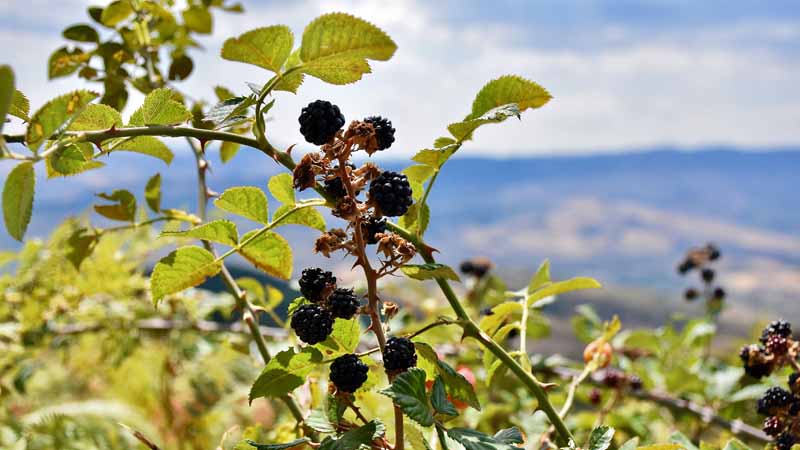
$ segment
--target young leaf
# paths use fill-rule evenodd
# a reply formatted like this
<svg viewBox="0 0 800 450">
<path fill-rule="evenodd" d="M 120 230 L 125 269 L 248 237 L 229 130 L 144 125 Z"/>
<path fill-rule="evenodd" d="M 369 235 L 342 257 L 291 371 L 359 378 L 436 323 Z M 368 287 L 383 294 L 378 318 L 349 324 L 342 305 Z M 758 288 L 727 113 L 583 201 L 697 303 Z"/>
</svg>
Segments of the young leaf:
<svg viewBox="0 0 800 450">
<path fill-rule="evenodd" d="M 282 396 L 289 393 L 306 382 L 307 377 L 314 367 L 322 363 L 323 355 L 316 349 L 312 347 L 306 347 L 298 352 L 290 348 L 275 355 L 267 364 L 251 388 L 249 396 L 250 404 L 254 400 L 261 397 L 273 398 Z"/>
<path fill-rule="evenodd" d="M 91 233 L 85 228 L 77 228 L 66 241 L 66 256 L 76 269 L 80 269 L 81 264 L 92 252 L 98 241 L 98 237 L 96 233 Z"/>
<path fill-rule="evenodd" d="M 258 268 L 269 274 L 279 278 L 287 280 L 291 278 L 293 264 L 291 248 L 286 240 L 276 233 L 269 231 L 260 235 L 239 249 L 239 253 Z M 254 234 L 259 232 L 259 230 L 252 230 L 241 237 L 241 243 L 248 241 Z"/>
<path fill-rule="evenodd" d="M 124 20 L 133 13 L 133 9 L 130 4 L 130 0 L 117 0 L 112 2 L 102 10 L 101 18 L 100 19 L 101 23 L 109 27 L 113 27 Z"/>
<path fill-rule="evenodd" d="M 216 207 L 228 212 L 239 215 L 257 222 L 265 224 L 269 224 L 268 211 L 268 202 L 267 197 L 262 190 L 251 186 L 246 187 L 235 187 L 225 190 L 214 202 Z"/>
<path fill-rule="evenodd" d="M 115 109 L 103 104 L 89 104 L 72 122 L 68 129 L 74 131 L 81 131 L 104 130 L 110 129 L 113 127 L 121 127 L 123 123 L 120 113 Z"/>
<path fill-rule="evenodd" d="M 530 108 L 538 108 L 547 103 L 552 97 L 545 89 L 536 83 L 514 75 L 505 75 L 488 83 L 480 90 L 473 103 L 471 114 L 467 116 L 467 120 L 475 119 L 498 107 L 510 104 L 516 104 L 520 113 Z"/>
<path fill-rule="evenodd" d="M 136 209 L 136 199 L 128 190 L 116 190 L 109 194 L 96 194 L 100 198 L 114 202 L 112 205 L 95 205 L 94 210 L 99 214 L 110 219 L 122 221 L 134 221 Z"/>
<path fill-rule="evenodd" d="M 99 37 L 98 33 L 92 26 L 85 24 L 76 24 L 67 28 L 62 31 L 62 36 L 66 39 L 72 40 L 78 42 L 99 42 Z"/>
<path fill-rule="evenodd" d="M 30 103 L 26 96 L 19 90 L 15 90 L 13 96 L 11 105 L 9 109 L 8 114 L 19 118 L 27 122 L 31 120 L 28 116 L 30 108 Z"/>
<path fill-rule="evenodd" d="M 287 443 L 279 444 L 260 444 L 248 439 L 246 441 L 249 445 L 254 447 L 258 450 L 286 450 L 298 448 L 302 445 L 311 441 L 309 438 L 304 437 Z"/>
<path fill-rule="evenodd" d="M 460 279 L 453 269 L 445 265 L 437 263 L 425 263 L 427 264 L 413 265 L 404 265 L 401 269 L 404 274 L 411 278 L 419 280 L 425 280 L 439 278 L 456 281 L 460 281 Z"/>
<path fill-rule="evenodd" d="M 588 450 L 605 450 L 610 447 L 615 432 L 614 428 L 605 425 L 601 425 L 592 430 L 589 436 L 586 448 Z"/>
<path fill-rule="evenodd" d="M 431 403 L 435 411 L 438 413 L 450 416 L 457 416 L 458 412 L 455 407 L 447 398 L 447 396 L 444 383 L 441 376 L 437 376 L 432 387 L 431 399 Z"/>
<path fill-rule="evenodd" d="M 545 259 L 538 269 L 536 273 L 532 279 L 531 279 L 527 288 L 527 292 L 528 294 L 532 293 L 541 288 L 547 284 L 551 282 L 550 271 L 550 263 L 548 259 Z"/>
<path fill-rule="evenodd" d="M 516 427 L 512 427 L 510 428 L 501 430 L 496 433 L 493 437 L 497 440 L 503 442 L 507 444 L 525 444 L 525 439 L 521 431 Z"/>
<path fill-rule="evenodd" d="M 228 220 L 215 220 L 184 231 L 165 231 L 160 234 L 163 236 L 170 236 L 194 238 L 214 242 L 233 247 L 237 245 L 238 241 L 238 233 L 236 225 L 232 222 Z"/>
<path fill-rule="evenodd" d="M 15 92 L 14 83 L 14 75 L 12 69 L 6 65 L 2 65 L 0 68 L 0 130 L 1 132 L 6 121 L 6 117 L 10 110 Z"/>
<path fill-rule="evenodd" d="M 143 105 L 134 112 L 130 119 L 129 126 L 164 125 L 174 125 L 182 123 L 192 118 L 192 114 L 184 105 L 173 98 L 175 94 L 173 91 L 167 88 L 159 88 L 149 93 L 145 98 Z"/>
<path fill-rule="evenodd" d="M 249 96 L 245 96 L 228 98 L 213 106 L 205 116 L 203 120 L 212 121 L 217 129 L 229 126 L 234 122 L 238 121 L 246 117 L 249 108 L 255 104 L 255 94 Z"/>
<path fill-rule="evenodd" d="M 431 166 L 427 165 L 413 165 L 404 169 L 402 173 L 406 175 L 410 181 L 415 181 L 418 183 L 423 183 L 429 179 L 435 172 L 435 168 Z"/>
<path fill-rule="evenodd" d="M 300 51 L 300 57 L 303 62 L 302 69 L 305 73 L 332 84 L 346 84 L 360 80 L 363 74 L 371 72 L 367 59 L 385 61 L 391 58 L 397 47 L 385 32 L 368 22 L 344 13 L 331 13 L 319 17 L 310 23 L 304 31 Z"/>
<path fill-rule="evenodd" d="M 504 122 L 508 117 L 520 117 L 520 110 L 517 104 L 512 103 L 505 105 L 499 106 L 487 112 L 483 115 L 472 119 L 468 119 L 461 122 L 454 123 L 448 126 L 448 130 L 457 140 L 462 141 L 470 140 L 474 131 L 481 126 L 487 124 Z"/>
<path fill-rule="evenodd" d="M 529 294 L 526 300 L 528 307 L 534 306 L 537 301 L 547 297 L 558 295 L 564 293 L 578 290 L 602 288 L 602 285 L 594 279 L 585 277 L 578 277 L 567 280 L 548 284 L 541 288 Z"/>
<path fill-rule="evenodd" d="M 281 173 L 270 178 L 268 184 L 268 188 L 273 197 L 286 205 L 294 205 L 296 202 L 293 184 L 292 175 L 287 173 Z"/>
<path fill-rule="evenodd" d="M 459 148 L 459 145 L 450 145 L 436 149 L 425 149 L 421 150 L 411 158 L 412 160 L 422 164 L 430 166 L 436 169 L 440 168 Z"/>
<path fill-rule="evenodd" d="M 465 428 L 455 428 L 446 431 L 448 436 L 463 446 L 467 450 L 520 450 L 515 446 L 499 440 L 494 437 L 490 436 L 479 431 Z"/>
<path fill-rule="evenodd" d="M 190 30 L 200 34 L 207 34 L 211 33 L 213 26 L 213 19 L 211 14 L 207 8 L 203 6 L 196 5 L 188 8 L 189 9 L 184 10 L 182 14 L 186 27 Z"/>
<path fill-rule="evenodd" d="M 276 226 L 280 226 L 292 224 L 303 225 L 320 231 L 324 233 L 326 229 L 326 223 L 324 218 L 319 211 L 312 207 L 308 207 L 299 209 L 277 222 Z M 284 204 L 279 207 L 273 214 L 273 221 L 283 216 L 294 208 L 294 205 Z"/>
<path fill-rule="evenodd" d="M 201 247 L 193 246 L 188 246 L 179 248 L 160 260 L 155 266 L 150 281 L 151 291 L 154 302 L 157 303 L 167 295 L 173 294 L 202 283 L 209 277 L 216 275 L 221 269 L 221 263 L 215 259 L 214 255 Z"/>
<path fill-rule="evenodd" d="M 383 423 L 377 420 L 373 420 L 356 429 L 351 430 L 344 433 L 337 439 L 331 437 L 325 438 L 318 449 L 322 450 L 352 450 L 371 447 L 372 440 L 381 438 L 385 433 L 385 427 Z"/>
<path fill-rule="evenodd" d="M 90 102 L 96 98 L 98 94 L 92 92 L 79 90 L 71 93 L 60 96 L 48 102 L 35 113 L 32 117 L 29 124 L 26 135 L 26 141 L 28 146 L 32 151 L 36 151 L 44 141 L 48 139 L 71 118 L 82 111 L 86 106 Z"/>
<path fill-rule="evenodd" d="M 226 163 L 232 159 L 238 152 L 240 148 L 240 144 L 227 141 L 223 141 L 220 147 L 220 158 L 223 163 Z"/>
<path fill-rule="evenodd" d="M 420 215 L 419 209 L 421 204 L 418 202 L 411 205 L 406 213 L 400 217 L 398 224 L 412 233 L 423 235 L 426 230 L 430 220 L 430 209 L 427 203 L 422 204 L 422 211 Z M 412 190 L 413 188 L 413 181 L 412 183 Z"/>
<path fill-rule="evenodd" d="M 147 204 L 154 213 L 159 213 L 161 209 L 161 176 L 159 172 L 152 177 L 148 181 L 145 188 L 145 198 Z"/>
<path fill-rule="evenodd" d="M 257 29 L 249 31 L 235 38 L 228 39 L 224 42 L 221 53 L 222 58 L 229 60 L 252 64 L 274 72 L 278 73 L 291 52 L 293 45 L 293 34 L 287 26 L 277 25 Z"/>
<path fill-rule="evenodd" d="M 90 169 L 104 166 L 101 162 L 91 160 L 93 152 L 92 144 L 83 142 L 60 147 L 49 156 L 46 161 L 48 176 L 50 178 L 60 176 L 65 176 L 78 174 Z"/>
<path fill-rule="evenodd" d="M 425 383 L 426 377 L 424 370 L 417 368 L 412 368 L 407 371 L 397 376 L 389 387 L 381 391 L 381 393 L 393 399 L 393 402 L 402 409 L 403 413 L 411 419 L 425 427 L 431 426 L 434 422 L 433 411 L 428 402 Z"/>
<path fill-rule="evenodd" d="M 8 232 L 15 240 L 22 241 L 28 225 L 30 221 L 33 205 L 35 182 L 35 174 L 32 162 L 25 162 L 16 166 L 9 174 L 5 182 L 3 192 L 3 210 L 5 225 Z"/>
<path fill-rule="evenodd" d="M 172 162 L 174 155 L 172 151 L 158 138 L 151 136 L 140 136 L 124 140 L 114 148 L 113 151 L 127 151 L 139 153 L 154 157 L 163 161 L 168 165 Z"/>
</svg>

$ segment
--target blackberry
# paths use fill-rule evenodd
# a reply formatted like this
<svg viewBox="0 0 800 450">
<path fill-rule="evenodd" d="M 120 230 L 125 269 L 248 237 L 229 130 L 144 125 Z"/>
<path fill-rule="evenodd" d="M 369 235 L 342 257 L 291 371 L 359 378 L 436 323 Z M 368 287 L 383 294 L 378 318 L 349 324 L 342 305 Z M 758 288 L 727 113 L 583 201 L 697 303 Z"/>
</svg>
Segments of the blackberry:
<svg viewBox="0 0 800 450">
<path fill-rule="evenodd" d="M 757 406 L 757 411 L 759 414 L 769 416 L 778 414 L 783 409 L 789 406 L 794 401 L 791 393 L 780 387 L 775 386 L 768 389 L 758 401 Z"/>
<path fill-rule="evenodd" d="M 695 266 L 694 262 L 690 259 L 685 259 L 678 267 L 677 269 L 679 273 L 679 274 L 684 275 L 694 268 L 695 268 Z"/>
<path fill-rule="evenodd" d="M 371 245 L 379 243 L 377 235 L 386 232 L 386 219 L 382 217 L 377 217 L 370 215 L 361 223 L 362 227 L 362 233 L 367 244 Z"/>
<path fill-rule="evenodd" d="M 772 366 L 769 361 L 765 359 L 765 349 L 757 345 L 747 345 L 742 348 L 739 355 L 743 363 L 745 372 L 747 374 L 754 378 L 759 379 L 770 374 L 772 370 Z"/>
<path fill-rule="evenodd" d="M 471 275 L 479 279 L 484 277 L 492 268 L 492 263 L 488 259 L 484 258 L 473 258 L 473 259 L 463 262 L 460 267 L 461 272 L 468 275 Z"/>
<path fill-rule="evenodd" d="M 387 216 L 401 216 L 405 214 L 413 202 L 412 191 L 406 175 L 391 171 L 384 171 L 370 183 L 369 196 L 375 202 L 380 213 Z"/>
<path fill-rule="evenodd" d="M 356 356 L 352 354 L 347 354 L 337 358 L 331 363 L 330 370 L 330 380 L 336 387 L 338 391 L 342 392 L 353 393 L 367 380 L 369 367 Z"/>
<path fill-rule="evenodd" d="M 718 287 L 714 289 L 713 293 L 712 298 L 718 300 L 722 300 L 726 297 L 726 293 L 724 289 Z"/>
<path fill-rule="evenodd" d="M 789 432 L 784 432 L 777 437 L 775 441 L 775 450 L 790 450 L 795 443 L 797 443 L 797 439 L 794 435 Z"/>
<path fill-rule="evenodd" d="M 302 273 L 299 282 L 301 292 L 304 297 L 311 302 L 318 303 L 324 301 L 336 284 L 336 277 L 329 271 L 324 271 L 320 268 L 305 268 Z"/>
<path fill-rule="evenodd" d="M 782 337 L 787 338 L 791 337 L 792 333 L 791 325 L 784 320 L 775 320 L 768 325 L 762 332 L 761 341 L 762 343 L 766 344 L 767 339 L 771 336 L 778 336 Z"/>
<path fill-rule="evenodd" d="M 401 372 L 405 371 L 409 368 L 415 366 L 417 362 L 417 357 L 414 344 L 406 338 L 392 337 L 387 340 L 383 354 L 383 360 L 385 369 L 390 372 Z"/>
<path fill-rule="evenodd" d="M 363 121 L 372 125 L 375 130 L 375 135 L 378 146 L 377 150 L 384 150 L 389 148 L 395 140 L 394 134 L 396 129 L 392 127 L 392 122 L 388 119 L 378 116 L 371 116 L 364 119 Z"/>
<path fill-rule="evenodd" d="M 345 197 L 347 193 L 346 189 L 340 177 L 336 177 L 331 179 L 325 179 L 324 182 L 325 191 L 337 199 Z"/>
<path fill-rule="evenodd" d="M 589 395 L 589 401 L 592 405 L 596 405 L 600 404 L 602 398 L 601 395 L 600 391 L 597 389 L 592 389 L 592 390 Z"/>
<path fill-rule="evenodd" d="M 721 253 L 719 249 L 716 245 L 710 243 L 706 245 L 706 249 L 708 252 L 709 259 L 712 261 L 719 259 L 721 257 Z"/>
<path fill-rule="evenodd" d="M 300 125 L 300 131 L 306 141 L 315 145 L 322 145 L 330 141 L 335 135 L 345 124 L 345 119 L 338 106 L 323 100 L 316 100 L 303 108 L 298 119 Z"/>
<path fill-rule="evenodd" d="M 357 297 L 354 293 L 353 289 L 337 288 L 331 293 L 328 299 L 329 310 L 334 318 L 351 319 L 357 311 L 360 305 Z"/>
<path fill-rule="evenodd" d="M 709 268 L 706 268 L 701 271 L 701 276 L 704 282 L 708 283 L 712 282 L 715 276 L 715 272 L 714 270 Z"/>
<path fill-rule="evenodd" d="M 323 341 L 331 334 L 334 319 L 329 312 L 318 305 L 312 304 L 306 304 L 297 308 L 294 312 L 291 319 L 291 326 L 301 341 L 312 345 Z"/>
<path fill-rule="evenodd" d="M 626 378 L 625 374 L 619 370 L 611 368 L 604 370 L 601 380 L 601 383 L 610 388 L 616 388 L 620 387 Z"/>
<path fill-rule="evenodd" d="M 780 418 L 775 416 L 772 416 L 765 419 L 762 429 L 767 435 L 774 437 L 778 436 L 782 432 L 783 428 Z"/>
<path fill-rule="evenodd" d="M 779 356 L 785 355 L 789 347 L 789 343 L 787 338 L 780 336 L 776 335 L 772 335 L 768 337 L 765 343 L 765 347 L 768 352 L 773 354 Z"/>
<path fill-rule="evenodd" d="M 688 288 L 684 293 L 684 298 L 688 301 L 694 301 L 699 295 L 698 291 L 696 289 L 692 288 Z"/>
<path fill-rule="evenodd" d="M 474 271 L 474 266 L 472 262 L 468 260 L 461 263 L 460 267 L 460 271 L 464 274 L 470 274 Z"/>
</svg>

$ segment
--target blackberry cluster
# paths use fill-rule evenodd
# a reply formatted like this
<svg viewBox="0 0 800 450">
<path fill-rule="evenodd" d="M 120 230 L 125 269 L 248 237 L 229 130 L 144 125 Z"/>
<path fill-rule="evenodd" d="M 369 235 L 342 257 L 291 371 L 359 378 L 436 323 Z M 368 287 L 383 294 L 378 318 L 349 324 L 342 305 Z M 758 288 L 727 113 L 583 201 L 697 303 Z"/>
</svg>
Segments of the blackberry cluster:
<svg viewBox="0 0 800 450">
<path fill-rule="evenodd" d="M 325 301 L 333 288 L 336 286 L 336 277 L 329 271 L 325 271 L 320 268 L 308 268 L 303 270 L 299 283 L 302 295 L 308 300 L 315 303 L 321 303 Z"/>
<path fill-rule="evenodd" d="M 792 338 L 791 324 L 783 320 L 777 320 L 770 323 L 762 332 L 760 339 L 760 344 L 752 344 L 744 346 L 741 350 L 739 355 L 747 374 L 757 379 L 768 375 L 777 369 L 792 361 L 797 359 L 800 348 L 800 344 Z"/>
<path fill-rule="evenodd" d="M 789 383 L 793 393 L 777 386 L 768 389 L 758 401 L 757 410 L 759 414 L 768 416 L 765 420 L 762 428 L 765 433 L 775 439 L 775 448 L 781 450 L 789 450 L 793 444 L 800 442 L 800 436 L 796 433 L 800 425 L 800 399 L 795 392 L 795 384 L 799 374 L 794 372 L 789 378 Z"/>
<path fill-rule="evenodd" d="M 369 190 L 370 199 L 374 201 L 381 215 L 390 216 L 401 216 L 406 213 L 413 202 L 411 186 L 406 175 L 391 171 L 384 171 L 371 182 Z"/>
<path fill-rule="evenodd" d="M 377 150 L 384 150 L 389 148 L 395 140 L 394 134 L 396 129 L 392 127 L 392 123 L 389 119 L 378 116 L 371 116 L 364 119 L 363 122 L 369 123 L 374 127 L 376 140 L 378 145 Z"/>
<path fill-rule="evenodd" d="M 640 377 L 634 374 L 628 374 L 621 370 L 614 368 L 608 368 L 599 373 L 599 382 L 606 387 L 613 389 L 628 389 L 632 391 L 640 391 L 643 387 L 643 382 Z"/>
<path fill-rule="evenodd" d="M 353 289 L 337 288 L 331 293 L 328 299 L 328 303 L 329 309 L 333 317 L 345 319 L 352 319 L 358 310 L 360 305 L 357 297 L 354 293 Z"/>
<path fill-rule="evenodd" d="M 311 345 L 324 341 L 331 334 L 334 319 L 329 311 L 316 304 L 305 304 L 297 308 L 292 315 L 291 322 L 291 326 L 301 341 Z"/>
<path fill-rule="evenodd" d="M 351 354 L 347 354 L 339 357 L 334 360 L 330 367 L 330 380 L 336 387 L 339 392 L 353 393 L 362 386 L 367 379 L 368 375 L 368 366 L 355 355 Z"/>
<path fill-rule="evenodd" d="M 383 354 L 383 360 L 385 369 L 389 372 L 397 373 L 403 372 L 416 365 L 417 361 L 417 357 L 414 344 L 409 340 L 405 338 L 396 337 L 392 337 L 387 340 Z"/>
<path fill-rule="evenodd" d="M 684 297 L 686 301 L 694 301 L 702 297 L 706 299 L 706 307 L 709 313 L 716 314 L 722 309 L 722 302 L 726 296 L 724 289 L 714 283 L 717 277 L 717 273 L 709 266 L 720 258 L 721 254 L 719 248 L 710 243 L 700 248 L 694 248 L 689 251 L 678 266 L 678 274 L 685 275 L 696 268 L 703 286 L 702 288 L 689 287 L 684 292 Z"/>
<path fill-rule="evenodd" d="M 486 258 L 474 258 L 469 260 L 462 262 L 460 266 L 460 270 L 463 274 L 472 276 L 478 279 L 482 278 L 493 268 L 493 264 Z"/>
<path fill-rule="evenodd" d="M 377 244 L 379 239 L 377 235 L 386 232 L 386 218 L 371 215 L 361 222 L 363 236 L 366 242 L 369 245 Z"/>
<path fill-rule="evenodd" d="M 329 142 L 345 124 L 345 118 L 338 106 L 323 100 L 316 100 L 303 108 L 298 119 L 300 125 L 300 131 L 306 141 L 315 145 L 322 145 Z"/>
</svg>

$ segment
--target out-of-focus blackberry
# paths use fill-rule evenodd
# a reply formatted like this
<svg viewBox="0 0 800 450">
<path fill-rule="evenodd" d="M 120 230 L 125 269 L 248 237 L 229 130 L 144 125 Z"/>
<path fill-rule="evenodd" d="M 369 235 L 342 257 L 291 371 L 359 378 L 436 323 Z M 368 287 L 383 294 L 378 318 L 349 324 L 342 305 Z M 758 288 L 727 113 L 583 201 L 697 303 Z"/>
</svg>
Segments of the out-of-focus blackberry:
<svg viewBox="0 0 800 450">
<path fill-rule="evenodd" d="M 742 347 L 739 355 L 744 367 L 745 373 L 754 378 L 759 379 L 770 374 L 773 368 L 772 360 L 768 358 L 765 353 L 765 349 L 757 345 L 753 344 Z"/>
<path fill-rule="evenodd" d="M 377 150 L 384 150 L 389 148 L 395 140 L 394 135 L 395 131 L 390 120 L 379 116 L 371 116 L 364 119 L 364 122 L 372 124 L 375 131 L 375 135 L 378 145 Z"/>
<path fill-rule="evenodd" d="M 784 320 L 780 319 L 772 322 L 762 331 L 761 342 L 765 344 L 767 340 L 770 336 L 780 336 L 786 338 L 791 337 L 792 333 L 791 324 Z"/>
<path fill-rule="evenodd" d="M 600 391 L 597 389 L 592 389 L 592 390 L 589 395 L 589 402 L 593 405 L 598 405 L 602 399 Z"/>
<path fill-rule="evenodd" d="M 762 415 L 770 416 L 779 414 L 783 409 L 788 408 L 793 401 L 793 397 L 790 392 L 780 387 L 774 386 L 769 388 L 758 401 L 757 406 L 757 412 Z"/>
<path fill-rule="evenodd" d="M 367 379 L 369 367 L 355 355 L 351 354 L 347 354 L 337 358 L 331 363 L 330 370 L 330 380 L 336 387 L 338 391 L 343 392 L 352 393 L 362 386 Z"/>
<path fill-rule="evenodd" d="M 386 232 L 386 219 L 382 217 L 377 217 L 370 215 L 361 222 L 363 235 L 365 240 L 368 245 L 377 244 L 378 240 L 377 234 L 378 235 Z"/>
<path fill-rule="evenodd" d="M 385 369 L 389 372 L 400 372 L 405 371 L 411 367 L 415 366 L 417 362 L 417 357 L 414 344 L 409 339 L 398 337 L 392 337 L 387 340 L 383 354 L 383 360 Z"/>
<path fill-rule="evenodd" d="M 706 246 L 706 250 L 708 251 L 709 258 L 711 261 L 715 261 L 721 257 L 721 253 L 718 247 L 712 243 L 708 243 Z"/>
<path fill-rule="evenodd" d="M 690 259 L 685 259 L 679 264 L 677 269 L 679 273 L 679 274 L 684 275 L 694 268 L 696 267 L 694 262 Z"/>
<path fill-rule="evenodd" d="M 714 289 L 712 297 L 717 300 L 722 300 L 726 297 L 726 293 L 724 289 L 720 287 L 718 287 Z"/>
<path fill-rule="evenodd" d="M 328 302 L 330 312 L 334 318 L 351 319 L 357 311 L 360 305 L 357 297 L 354 293 L 353 289 L 337 288 L 329 295 Z"/>
<path fill-rule="evenodd" d="M 305 298 L 312 302 L 318 303 L 324 301 L 336 284 L 336 277 L 329 271 L 325 271 L 320 268 L 305 268 L 302 273 L 299 281 L 300 291 Z"/>
<path fill-rule="evenodd" d="M 301 341 L 311 345 L 324 341 L 332 332 L 333 319 L 330 313 L 318 305 L 312 304 L 305 304 L 297 308 L 292 315 L 291 322 L 291 326 Z"/>
<path fill-rule="evenodd" d="M 794 444 L 798 442 L 798 438 L 790 432 L 784 432 L 777 437 L 775 441 L 775 450 L 790 450 Z"/>
<path fill-rule="evenodd" d="M 482 278 L 493 268 L 493 264 L 488 259 L 481 257 L 476 257 L 461 263 L 460 270 L 464 275 L 471 275 L 477 278 Z"/>
<path fill-rule="evenodd" d="M 701 272 L 701 277 L 704 282 L 709 283 L 713 281 L 715 276 L 715 271 L 712 269 L 708 268 L 704 268 Z"/>
<path fill-rule="evenodd" d="M 693 288 L 689 288 L 685 290 L 684 294 L 684 298 L 688 301 L 693 301 L 697 299 L 699 295 L 698 291 Z"/>
<path fill-rule="evenodd" d="M 301 124 L 300 131 L 306 141 L 315 145 L 322 145 L 330 141 L 334 136 L 345 124 L 345 119 L 338 106 L 323 100 L 316 100 L 303 108 L 297 122 Z"/>
<path fill-rule="evenodd" d="M 339 166 L 335 166 L 333 170 L 337 175 L 332 178 L 326 178 L 323 183 L 324 183 L 325 189 L 329 194 L 338 199 L 347 196 L 348 194 L 347 190 L 340 176 L 338 175 L 339 171 Z M 356 170 L 356 166 L 353 163 L 347 164 L 352 170 Z M 361 192 L 357 188 L 354 193 L 356 196 Z"/>
<path fill-rule="evenodd" d="M 370 183 L 369 196 L 375 203 L 381 214 L 389 217 L 401 216 L 405 214 L 413 203 L 412 191 L 406 175 L 391 171 L 384 171 Z"/>
<path fill-rule="evenodd" d="M 612 388 L 617 388 L 621 387 L 626 380 L 626 374 L 618 369 L 610 368 L 605 370 L 604 370 L 601 376 L 601 383 L 607 387 Z"/>
<path fill-rule="evenodd" d="M 628 379 L 628 382 L 631 390 L 636 391 L 640 391 L 643 387 L 643 382 L 639 376 L 635 375 L 631 375 Z"/>
<path fill-rule="evenodd" d="M 768 337 L 765 343 L 765 347 L 768 352 L 774 355 L 779 356 L 785 355 L 788 350 L 789 346 L 789 342 L 787 338 L 777 335 L 773 335 Z"/>
<path fill-rule="evenodd" d="M 782 431 L 784 427 L 779 417 L 773 416 L 766 418 L 761 429 L 768 435 L 774 437 L 778 436 Z"/>
</svg>

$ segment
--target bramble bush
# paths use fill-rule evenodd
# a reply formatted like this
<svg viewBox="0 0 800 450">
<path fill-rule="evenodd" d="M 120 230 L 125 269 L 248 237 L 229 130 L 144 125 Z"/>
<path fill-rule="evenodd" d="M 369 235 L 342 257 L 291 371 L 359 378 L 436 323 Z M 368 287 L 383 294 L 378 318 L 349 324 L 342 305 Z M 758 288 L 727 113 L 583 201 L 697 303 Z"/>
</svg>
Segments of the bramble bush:
<svg viewBox="0 0 800 450">
<path fill-rule="evenodd" d="M 137 193 L 119 189 L 100 194 L 93 212 L 118 226 L 93 226 L 88 218 L 71 219 L 58 226 L 47 241 L 27 240 L 19 252 L 4 252 L 0 313 L 0 444 L 9 449 L 261 449 L 444 449 L 491 450 L 541 448 L 652 450 L 745 449 L 771 442 L 779 449 L 791 449 L 800 431 L 799 347 L 787 322 L 770 323 L 757 343 L 718 358 L 709 352 L 725 294 L 710 266 L 721 254 L 713 244 L 690 251 L 678 271 L 700 273 L 704 288 L 686 290 L 686 300 L 706 299 L 705 316 L 670 322 L 657 329 L 623 329 L 618 317 L 601 319 L 590 306 L 581 306 L 572 321 L 576 339 L 586 344 L 583 361 L 531 353 L 529 343 L 550 333 L 545 310 L 561 293 L 602 287 L 591 278 L 551 279 L 549 262 L 544 261 L 527 286 L 510 290 L 486 260 L 466 261 L 457 271 L 435 260 L 436 244 L 424 240 L 431 215 L 428 198 L 445 163 L 485 127 L 547 105 L 552 96 L 537 83 L 512 74 L 489 81 L 475 95 L 471 109 L 399 172 L 381 169 L 371 157 L 358 167 L 353 156 L 392 151 L 397 131 L 389 118 L 380 115 L 346 121 L 347 109 L 321 99 L 298 111 L 280 110 L 279 97 L 298 92 L 307 76 L 335 85 L 353 84 L 396 53 L 396 43 L 378 27 L 345 13 L 326 14 L 309 22 L 298 41 L 286 25 L 264 26 L 225 40 L 222 59 L 261 67 L 266 81 L 237 89 L 215 86 L 216 103 L 208 103 L 180 90 L 180 82 L 192 74 L 196 35 L 211 33 L 215 13 L 242 13 L 221 0 L 192 1 L 180 8 L 165 0 L 115 0 L 105 7 L 89 7 L 91 22 L 70 26 L 62 34 L 70 42 L 50 55 L 49 77 L 77 76 L 98 87 L 61 94 L 32 111 L 9 66 L 0 67 L 0 128 L 15 120 L 24 134 L 2 134 L 0 157 L 15 165 L 3 183 L 3 216 L 8 234 L 22 242 L 35 205 L 36 165 L 43 165 L 48 178 L 72 177 L 103 168 L 121 150 L 172 163 L 174 138 L 183 138 L 196 157 L 197 208 L 191 212 L 163 205 L 161 191 L 178 182 L 154 173 Z M 311 227 L 321 234 L 298 250 L 349 259 L 364 282 L 347 286 L 326 270 L 310 267 L 299 272 L 299 297 L 290 299 L 277 283 L 233 275 L 225 263 L 236 254 L 270 277 L 289 281 L 295 273 L 291 246 L 279 231 L 289 225 Z M 264 180 L 263 186 L 239 186 L 215 193 L 206 155 L 215 150 L 225 164 L 242 148 L 257 151 L 287 171 Z M 267 114 L 298 116 L 300 143 L 284 150 L 270 144 Z M 127 119 L 121 115 L 132 89 L 146 96 Z M 165 245 L 177 246 L 146 274 L 147 259 Z M 221 279 L 229 293 L 214 293 L 198 287 L 211 278 Z M 325 208 L 336 223 L 326 224 Z"/>
</svg>

